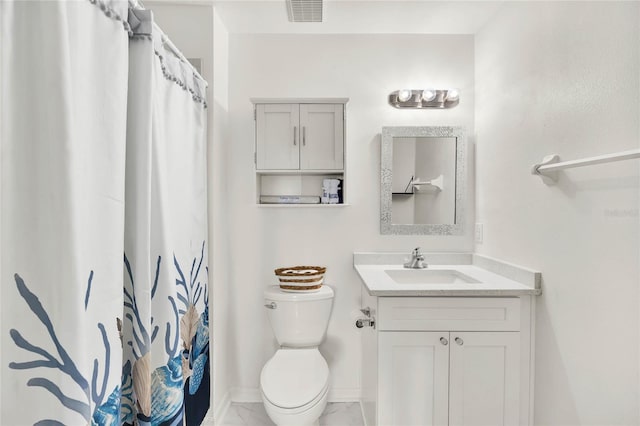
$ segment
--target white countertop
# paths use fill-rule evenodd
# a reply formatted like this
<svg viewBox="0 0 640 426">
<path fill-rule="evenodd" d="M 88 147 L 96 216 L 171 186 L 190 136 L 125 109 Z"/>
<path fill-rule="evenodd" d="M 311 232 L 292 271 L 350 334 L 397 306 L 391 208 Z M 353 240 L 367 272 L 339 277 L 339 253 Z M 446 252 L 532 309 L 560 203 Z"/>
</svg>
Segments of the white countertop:
<svg viewBox="0 0 640 426">
<path fill-rule="evenodd" d="M 427 260 L 429 270 L 451 270 L 459 272 L 477 281 L 476 283 L 422 284 L 400 284 L 393 280 L 385 271 L 396 270 L 406 270 L 401 259 L 407 254 L 354 253 L 354 266 L 370 295 L 375 296 L 508 296 L 541 295 L 540 283 L 541 273 L 482 256 L 467 254 L 442 254 L 424 253 Z M 442 264 L 429 263 L 430 258 L 442 262 L 450 259 L 452 263 Z M 467 259 L 474 264 L 460 264 Z"/>
</svg>

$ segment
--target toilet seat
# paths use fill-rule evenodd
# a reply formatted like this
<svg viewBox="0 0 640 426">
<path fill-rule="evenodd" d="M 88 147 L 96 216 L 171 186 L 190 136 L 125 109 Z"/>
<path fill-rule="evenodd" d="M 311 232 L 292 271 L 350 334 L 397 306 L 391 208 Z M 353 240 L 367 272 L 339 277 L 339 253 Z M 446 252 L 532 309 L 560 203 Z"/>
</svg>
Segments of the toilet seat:
<svg viewBox="0 0 640 426">
<path fill-rule="evenodd" d="M 329 369 L 325 360 L 316 348 L 307 348 L 303 349 L 280 349 L 274 355 L 264 366 L 261 373 L 260 383 L 262 394 L 273 406 L 294 412 L 303 411 L 315 405 L 327 393 L 329 381 Z"/>
</svg>

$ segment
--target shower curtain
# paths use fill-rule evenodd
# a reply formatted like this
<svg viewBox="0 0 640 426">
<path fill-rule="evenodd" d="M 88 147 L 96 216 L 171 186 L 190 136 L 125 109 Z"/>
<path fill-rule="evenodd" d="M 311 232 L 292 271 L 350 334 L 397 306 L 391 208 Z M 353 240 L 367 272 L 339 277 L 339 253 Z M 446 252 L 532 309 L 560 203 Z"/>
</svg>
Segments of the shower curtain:
<svg viewBox="0 0 640 426">
<path fill-rule="evenodd" d="M 125 267 L 124 373 L 131 378 L 132 388 L 128 387 L 123 408 L 125 424 L 133 424 L 134 415 L 139 424 L 149 421 L 153 424 L 182 424 L 183 401 L 187 424 L 200 424 L 208 408 L 210 385 L 209 381 L 208 280 L 206 236 L 207 229 L 205 147 L 206 119 L 204 95 L 206 87 L 186 66 L 165 50 L 161 35 L 154 33 L 151 14 L 148 10 L 134 10 L 131 17 L 133 34 L 130 40 L 129 61 L 129 92 L 126 182 Z"/>
<path fill-rule="evenodd" d="M 206 219 L 205 118 L 204 83 L 163 48 L 159 33 L 153 33 L 150 13 L 129 12 L 126 0 L 84 0 L 78 1 L 0 2 L 1 45 L 0 84 L 0 243 L 1 387 L 0 424 L 70 424 L 121 425 L 134 423 L 162 425 L 200 424 L 209 406 L 209 358 Z"/>
</svg>

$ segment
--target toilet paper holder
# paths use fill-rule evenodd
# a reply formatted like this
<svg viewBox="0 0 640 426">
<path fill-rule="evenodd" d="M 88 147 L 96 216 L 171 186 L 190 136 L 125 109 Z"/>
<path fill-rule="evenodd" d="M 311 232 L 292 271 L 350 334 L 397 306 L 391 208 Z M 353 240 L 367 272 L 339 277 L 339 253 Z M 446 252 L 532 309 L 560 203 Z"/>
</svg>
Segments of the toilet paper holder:
<svg viewBox="0 0 640 426">
<path fill-rule="evenodd" d="M 357 319 L 355 324 L 357 328 L 370 327 L 374 328 L 375 330 L 375 318 L 372 317 L 371 309 L 368 307 L 366 307 L 359 310 L 367 317 L 365 318 L 361 318 Z"/>
</svg>

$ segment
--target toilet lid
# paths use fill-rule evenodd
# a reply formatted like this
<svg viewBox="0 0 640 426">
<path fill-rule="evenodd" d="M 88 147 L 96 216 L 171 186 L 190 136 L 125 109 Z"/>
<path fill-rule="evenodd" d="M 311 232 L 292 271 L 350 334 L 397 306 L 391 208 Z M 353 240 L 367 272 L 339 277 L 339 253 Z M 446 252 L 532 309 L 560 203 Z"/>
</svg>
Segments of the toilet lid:
<svg viewBox="0 0 640 426">
<path fill-rule="evenodd" d="M 311 349 L 279 349 L 263 368 L 260 381 L 263 394 L 274 405 L 283 408 L 297 408 L 310 403 L 324 391 L 328 384 L 329 372 L 327 363 L 316 347 Z"/>
</svg>

